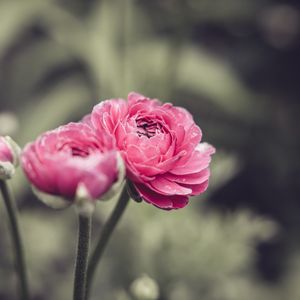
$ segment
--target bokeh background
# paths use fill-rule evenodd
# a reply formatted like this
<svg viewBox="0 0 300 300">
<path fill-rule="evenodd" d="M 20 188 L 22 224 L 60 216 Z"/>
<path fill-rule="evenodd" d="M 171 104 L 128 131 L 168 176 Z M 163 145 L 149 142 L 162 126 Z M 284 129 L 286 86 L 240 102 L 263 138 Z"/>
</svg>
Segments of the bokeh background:
<svg viewBox="0 0 300 300">
<path fill-rule="evenodd" d="M 188 207 L 178 211 L 165 212 L 144 203 L 131 202 L 108 247 L 98 272 L 91 299 L 115 300 L 300 300 L 300 197 L 299 135 L 300 61 L 300 8 L 297 0 L 77 0 L 0 0 L 0 134 L 9 134 L 22 146 L 42 132 L 67 122 L 80 120 L 100 100 L 115 97 L 126 97 L 129 91 L 135 91 L 183 106 L 191 111 L 204 134 L 204 140 L 216 146 L 217 153 L 213 158 L 211 184 L 206 194 L 192 199 Z M 20 169 L 12 183 L 21 213 L 21 225 L 24 236 L 33 300 L 71 300 L 77 225 L 76 216 L 72 208 L 57 212 L 42 205 L 33 195 Z M 12 271 L 12 252 L 4 206 L 0 201 L 0 300 L 16 299 L 16 278 Z M 93 237 L 95 241 L 115 201 L 98 204 L 94 220 Z"/>
</svg>

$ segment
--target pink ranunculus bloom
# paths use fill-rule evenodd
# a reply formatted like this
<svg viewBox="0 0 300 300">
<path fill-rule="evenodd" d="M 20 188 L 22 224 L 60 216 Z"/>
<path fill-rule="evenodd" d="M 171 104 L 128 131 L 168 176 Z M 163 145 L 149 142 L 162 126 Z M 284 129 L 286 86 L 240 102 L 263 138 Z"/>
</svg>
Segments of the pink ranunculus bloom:
<svg viewBox="0 0 300 300">
<path fill-rule="evenodd" d="M 209 167 L 211 156 L 215 151 L 214 147 L 206 143 L 200 143 L 202 135 L 200 128 L 196 125 L 191 114 L 183 108 L 174 106 L 169 103 L 162 104 L 159 100 L 149 98 L 133 92 L 128 95 L 128 101 L 121 99 L 115 99 L 107 100 L 95 106 L 90 116 L 86 117 L 85 121 L 99 131 L 106 131 L 115 137 L 117 148 L 121 153 L 127 167 L 127 175 L 133 184 L 136 190 L 145 201 L 163 209 L 178 209 L 187 205 L 189 196 L 198 195 L 207 190 L 210 173 Z"/>
<path fill-rule="evenodd" d="M 17 167 L 19 163 L 19 158 L 20 150 L 19 146 L 10 138 L 11 137 L 5 136 L 6 137 L 0 136 L 0 179 L 3 180 L 8 179 L 12 177 L 15 171 L 15 167 Z"/>
<path fill-rule="evenodd" d="M 103 199 L 110 192 L 117 189 L 122 183 L 123 179 L 121 159 L 117 151 L 113 149 L 111 137 L 103 132 L 96 132 L 89 125 L 82 123 L 70 123 L 54 130 L 44 133 L 35 141 L 27 145 L 23 151 L 21 157 L 21 163 L 26 175 L 33 186 L 33 189 L 41 200 L 53 208 L 63 208 L 73 203 L 79 197 L 85 197 L 89 200 Z"/>
</svg>

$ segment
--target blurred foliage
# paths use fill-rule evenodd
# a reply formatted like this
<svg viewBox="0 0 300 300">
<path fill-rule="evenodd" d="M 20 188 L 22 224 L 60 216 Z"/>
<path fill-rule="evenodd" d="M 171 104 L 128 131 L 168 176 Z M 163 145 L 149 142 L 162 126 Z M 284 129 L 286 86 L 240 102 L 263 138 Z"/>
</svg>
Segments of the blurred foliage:
<svg viewBox="0 0 300 300">
<path fill-rule="evenodd" d="M 99 271 L 94 287 L 92 299 L 98 299 L 100 294 L 105 299 L 111 299 L 123 289 L 128 298 L 132 297 L 129 289 L 130 285 L 141 273 L 145 272 L 155 279 L 160 290 L 160 294 L 167 299 L 197 299 L 196 295 L 201 294 L 206 299 L 211 299 L 216 291 L 220 289 L 220 285 L 245 278 L 254 272 L 252 265 L 256 255 L 254 247 L 258 241 L 268 238 L 276 232 L 276 228 L 273 223 L 253 216 L 245 212 L 234 214 L 229 214 L 223 217 L 218 214 L 206 211 L 203 206 L 199 212 L 194 201 L 188 209 L 170 213 L 155 209 L 148 205 L 132 202 L 111 243 L 108 248 L 107 253 Z M 22 228 L 26 242 L 27 256 L 30 272 L 30 280 L 36 299 L 67 299 L 71 297 L 72 283 L 71 271 L 76 247 L 75 229 L 76 220 L 73 208 L 60 212 L 34 209 L 30 211 L 25 211 L 22 216 Z M 99 228 L 103 219 L 113 207 L 114 202 L 99 203 L 94 222 L 94 240 L 99 233 Z M 14 290 L 11 278 L 4 275 L 9 272 L 11 264 L 2 270 L 1 290 L 9 295 Z M 9 243 L 5 240 L 5 249 L 9 249 Z M 8 256 L 5 252 L 2 258 L 7 260 Z M 224 286 L 222 293 L 227 293 Z"/>
<path fill-rule="evenodd" d="M 131 287 L 134 281 L 145 273 L 155 280 L 160 290 L 159 300 L 197 300 L 298 299 L 300 270 L 299 262 L 300 192 L 299 130 L 300 66 L 300 9 L 298 1 L 258 0 L 150 0 L 26 0 L 0 0 L 0 133 L 12 135 L 22 146 L 43 131 L 67 122 L 79 120 L 100 100 L 115 97 L 124 97 L 132 90 L 181 105 L 193 112 L 196 121 L 202 128 L 205 140 L 216 146 L 218 150 L 213 160 L 211 186 L 201 200 L 192 198 L 190 207 L 177 212 L 162 212 L 148 205 L 132 203 L 107 252 L 98 275 L 93 296 L 97 299 L 135 300 Z M 38 203 L 30 191 L 20 170 L 12 183 L 20 205 L 34 299 L 69 299 L 71 295 L 76 222 L 72 209 L 62 212 L 53 212 Z M 0 299 L 10 299 L 14 291 L 14 276 L 11 272 L 11 254 L 5 215 L 1 203 L 0 289 Z M 99 205 L 94 234 L 96 238 L 113 202 Z"/>
</svg>

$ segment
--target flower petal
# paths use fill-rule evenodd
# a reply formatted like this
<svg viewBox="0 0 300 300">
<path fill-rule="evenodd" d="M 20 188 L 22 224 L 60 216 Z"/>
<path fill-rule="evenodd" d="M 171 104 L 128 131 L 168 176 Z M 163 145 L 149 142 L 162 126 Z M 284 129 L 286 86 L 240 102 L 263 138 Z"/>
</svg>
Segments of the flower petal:
<svg viewBox="0 0 300 300">
<path fill-rule="evenodd" d="M 207 168 L 208 167 L 211 160 L 211 155 L 214 153 L 215 149 L 211 145 L 204 143 L 202 143 L 197 146 L 195 151 L 191 155 L 190 159 L 182 164 L 179 163 L 174 169 L 170 170 L 170 173 L 177 175 L 180 175 L 191 174 L 199 172 Z"/>
<path fill-rule="evenodd" d="M 170 181 L 163 177 L 157 177 L 156 179 L 150 182 L 149 183 L 150 186 L 157 192 L 164 195 L 190 195 L 192 192 L 193 191 L 189 188 L 187 188 L 178 184 L 174 182 Z"/>
<path fill-rule="evenodd" d="M 200 184 L 207 180 L 209 180 L 208 179 L 210 175 L 210 170 L 207 168 L 197 173 L 180 175 L 176 175 L 171 173 L 168 173 L 164 175 L 164 178 L 168 179 L 169 181 L 173 181 L 180 184 L 192 184 L 190 185 Z"/>
<path fill-rule="evenodd" d="M 147 202 L 156 206 L 162 209 L 167 210 L 176 209 L 184 207 L 188 202 L 188 197 L 186 196 L 177 196 L 179 195 L 171 196 L 165 196 L 155 192 L 155 191 L 148 188 L 144 185 L 140 184 L 135 184 L 135 186 L 136 190 L 140 193 L 141 197 Z"/>
</svg>

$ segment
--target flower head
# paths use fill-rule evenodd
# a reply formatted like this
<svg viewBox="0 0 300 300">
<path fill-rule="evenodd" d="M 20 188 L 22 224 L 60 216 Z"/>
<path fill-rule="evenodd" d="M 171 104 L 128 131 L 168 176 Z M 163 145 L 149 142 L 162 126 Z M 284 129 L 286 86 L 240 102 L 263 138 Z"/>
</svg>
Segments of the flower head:
<svg viewBox="0 0 300 300">
<path fill-rule="evenodd" d="M 201 130 L 195 123 L 191 114 L 183 108 L 174 106 L 169 103 L 162 104 L 158 99 L 151 99 L 136 93 L 130 93 L 127 101 L 120 99 L 107 100 L 95 106 L 92 114 L 84 120 L 99 131 L 109 132 L 115 139 L 117 148 L 121 153 L 127 167 L 127 175 L 132 182 L 139 195 L 146 201 L 162 209 L 174 209 L 183 207 L 187 205 L 189 196 L 201 194 L 206 190 L 210 174 L 209 167 L 211 156 L 216 150 L 210 145 L 205 143 L 200 143 L 202 136 Z"/>
<path fill-rule="evenodd" d="M 10 137 L 6 136 L 7 137 L 0 136 L 0 179 L 3 180 L 8 179 L 12 177 L 15 171 L 15 167 L 17 167 L 19 163 L 19 159 L 20 149 L 19 147 Z"/>
<path fill-rule="evenodd" d="M 103 199 L 107 193 L 116 188 L 120 185 L 123 179 L 122 170 L 120 167 L 120 160 L 116 151 L 112 149 L 112 139 L 103 132 L 96 133 L 93 129 L 86 124 L 80 123 L 70 123 L 54 130 L 44 133 L 34 142 L 27 145 L 23 151 L 21 158 L 22 166 L 27 176 L 41 200 L 53 207 L 58 208 L 66 206 L 79 199 L 80 201 L 84 198 L 91 200 Z"/>
</svg>

